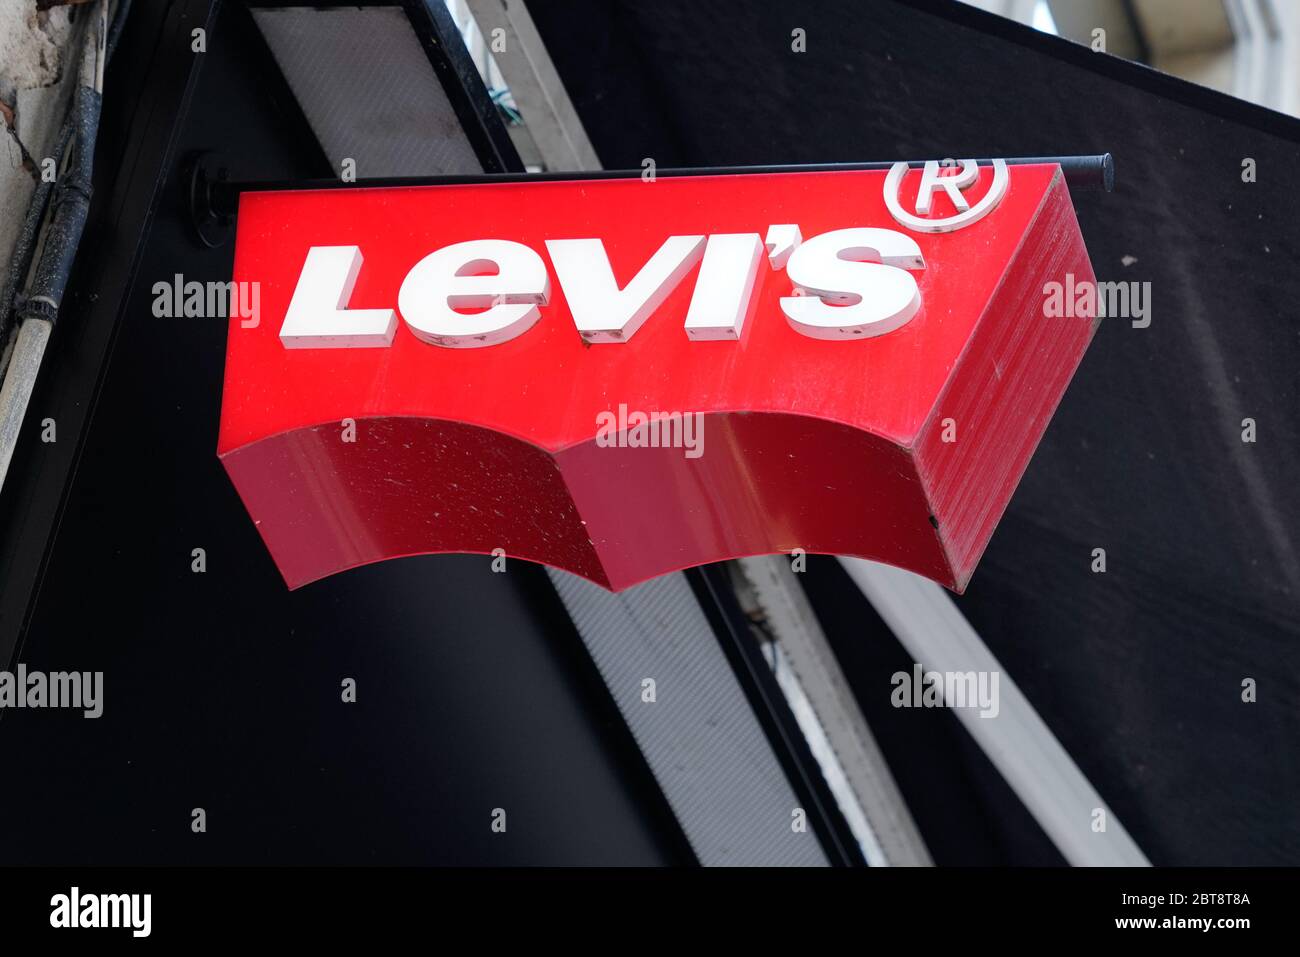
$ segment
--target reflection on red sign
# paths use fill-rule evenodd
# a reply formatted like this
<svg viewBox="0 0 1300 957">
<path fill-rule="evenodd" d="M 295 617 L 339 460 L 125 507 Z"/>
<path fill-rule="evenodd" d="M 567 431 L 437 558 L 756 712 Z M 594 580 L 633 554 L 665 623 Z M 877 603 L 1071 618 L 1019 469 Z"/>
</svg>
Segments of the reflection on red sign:
<svg viewBox="0 0 1300 957">
<path fill-rule="evenodd" d="M 245 194 L 240 204 L 234 280 L 261 283 L 259 323 L 231 321 L 218 453 L 288 584 L 294 587 L 359 564 L 420 552 L 503 554 L 557 566 L 614 589 L 707 561 L 794 550 L 876 558 L 963 590 L 1095 329 L 1093 317 L 1044 318 L 1043 286 L 1050 281 L 1094 278 L 1060 171 L 1047 165 L 1011 167 L 1005 196 L 976 222 L 948 233 L 917 232 L 892 217 L 884 198 L 885 172 L 841 171 L 340 189 Z M 938 189 L 926 213 L 952 216 L 954 190 Z M 920 170 L 904 175 L 899 194 L 914 209 Z M 993 171 L 982 167 L 969 186 L 972 202 L 989 189 Z"/>
</svg>

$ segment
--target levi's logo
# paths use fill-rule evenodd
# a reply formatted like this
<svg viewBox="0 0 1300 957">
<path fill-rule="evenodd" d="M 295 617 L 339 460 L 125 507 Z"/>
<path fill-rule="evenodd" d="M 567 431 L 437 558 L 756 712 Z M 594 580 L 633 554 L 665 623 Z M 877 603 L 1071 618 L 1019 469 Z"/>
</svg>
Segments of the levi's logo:
<svg viewBox="0 0 1300 957">
<path fill-rule="evenodd" d="M 864 227 L 833 230 L 804 240 L 796 224 L 777 224 L 768 227 L 765 241 L 756 233 L 669 236 L 626 285 L 618 287 L 603 241 L 595 238 L 545 240 L 545 248 L 578 332 L 589 343 L 626 343 L 697 265 L 699 269 L 683 328 L 691 340 L 739 340 L 760 269 L 784 270 L 792 284 L 789 294 L 780 298 L 780 308 L 795 331 L 819 340 L 877 336 L 897 329 L 914 317 L 922 302 L 916 281 L 908 271 L 926 268 L 917 241 L 896 230 Z M 539 251 L 523 243 L 499 239 L 484 239 L 450 244 L 427 254 L 408 271 L 399 290 L 397 307 L 412 334 L 429 344 L 454 348 L 488 347 L 523 335 L 537 322 L 552 293 L 552 275 Z M 398 313 L 391 309 L 352 309 L 347 306 L 364 262 L 359 246 L 310 247 L 278 337 L 286 348 L 390 347 L 396 330 Z"/>
<path fill-rule="evenodd" d="M 241 197 L 232 281 L 262 283 L 262 325 L 229 324 L 218 453 L 286 582 L 293 588 L 369 562 L 428 553 L 475 553 L 544 562 L 616 591 L 697 563 L 779 552 L 862 556 L 910 569 L 958 590 L 965 587 L 1092 334 L 1089 316 L 1041 321 L 1044 284 L 1093 275 L 1059 166 L 963 163 L 874 170 L 765 171 L 660 177 L 653 183 L 619 177 L 252 191 Z"/>
</svg>

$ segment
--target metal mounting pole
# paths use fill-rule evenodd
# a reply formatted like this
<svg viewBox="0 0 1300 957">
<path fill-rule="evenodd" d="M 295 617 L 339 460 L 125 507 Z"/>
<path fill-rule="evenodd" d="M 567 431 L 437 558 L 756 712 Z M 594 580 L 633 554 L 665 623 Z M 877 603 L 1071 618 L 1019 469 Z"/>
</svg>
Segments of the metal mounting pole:
<svg viewBox="0 0 1300 957">
<path fill-rule="evenodd" d="M 228 219 L 237 213 L 240 194 L 245 192 L 313 189 L 415 186 L 638 178 L 644 174 L 643 170 L 600 170 L 575 172 L 509 173 L 412 178 L 388 178 L 362 179 L 349 183 L 334 179 L 289 181 L 237 181 L 229 179 L 229 170 L 210 169 L 202 163 L 192 172 L 190 199 L 192 217 L 197 223 Z M 1060 166 L 1067 183 L 1072 190 L 1113 190 L 1115 173 L 1113 158 L 1109 152 L 1095 155 L 1027 157 L 1006 158 L 1007 165 L 1056 164 Z M 773 166 L 741 166 L 664 169 L 656 170 L 655 177 L 663 177 L 870 170 L 890 170 L 897 161 Z M 921 168 L 928 160 L 907 160 L 909 168 Z M 977 159 L 977 166 L 991 165 L 993 159 Z"/>
</svg>

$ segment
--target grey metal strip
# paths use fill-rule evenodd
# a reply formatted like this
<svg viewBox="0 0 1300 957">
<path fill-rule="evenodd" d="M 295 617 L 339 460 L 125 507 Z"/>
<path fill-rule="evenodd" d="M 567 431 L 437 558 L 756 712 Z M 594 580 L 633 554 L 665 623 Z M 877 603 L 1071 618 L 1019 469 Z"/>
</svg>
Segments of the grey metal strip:
<svg viewBox="0 0 1300 957">
<path fill-rule="evenodd" d="M 481 165 L 404 11 L 399 7 L 314 9 L 316 8 L 253 9 L 253 16 L 323 149 L 338 173 L 345 158 L 354 160 L 357 178 L 424 176 L 483 171 Z"/>
<path fill-rule="evenodd" d="M 933 862 L 905 802 L 813 610 L 785 556 L 764 556 L 740 559 L 737 563 L 788 666 L 779 671 L 781 686 L 845 818 L 871 866 L 931 866 Z"/>
<path fill-rule="evenodd" d="M 798 800 L 687 580 L 680 574 L 663 576 L 615 595 L 567 572 L 547 571 L 700 862 L 705 865 L 827 866 L 827 859 L 811 826 L 798 830 Z M 646 680 L 653 681 L 653 701 L 648 701 Z"/>
<path fill-rule="evenodd" d="M 903 569 L 861 559 L 840 557 L 841 564 L 914 660 L 927 671 L 999 676 L 999 692 L 994 711 L 986 715 L 970 707 L 953 707 L 954 713 L 1070 864 L 1076 866 L 1149 866 L 1149 861 L 1012 679 L 1005 672 L 973 627 L 939 585 Z"/>
<path fill-rule="evenodd" d="M 520 0 L 467 0 L 467 4 L 484 36 L 493 36 L 495 30 L 503 41 L 494 56 L 548 170 L 597 170 L 601 165 L 526 7 Z"/>
</svg>

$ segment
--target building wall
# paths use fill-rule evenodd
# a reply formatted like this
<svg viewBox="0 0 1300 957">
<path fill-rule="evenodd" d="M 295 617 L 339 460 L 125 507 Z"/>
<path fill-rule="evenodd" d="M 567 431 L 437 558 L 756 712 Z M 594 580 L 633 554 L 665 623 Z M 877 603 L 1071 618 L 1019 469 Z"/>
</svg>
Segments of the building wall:
<svg viewBox="0 0 1300 957">
<path fill-rule="evenodd" d="M 74 44 L 86 19 L 72 6 L 57 6 L 45 11 L 37 11 L 37 0 L 5 0 L 0 5 L 0 261 L 6 266 L 0 270 L 0 288 L 6 282 L 7 267 L 40 174 L 40 162 L 54 150 L 58 129 L 76 79 Z"/>
</svg>

